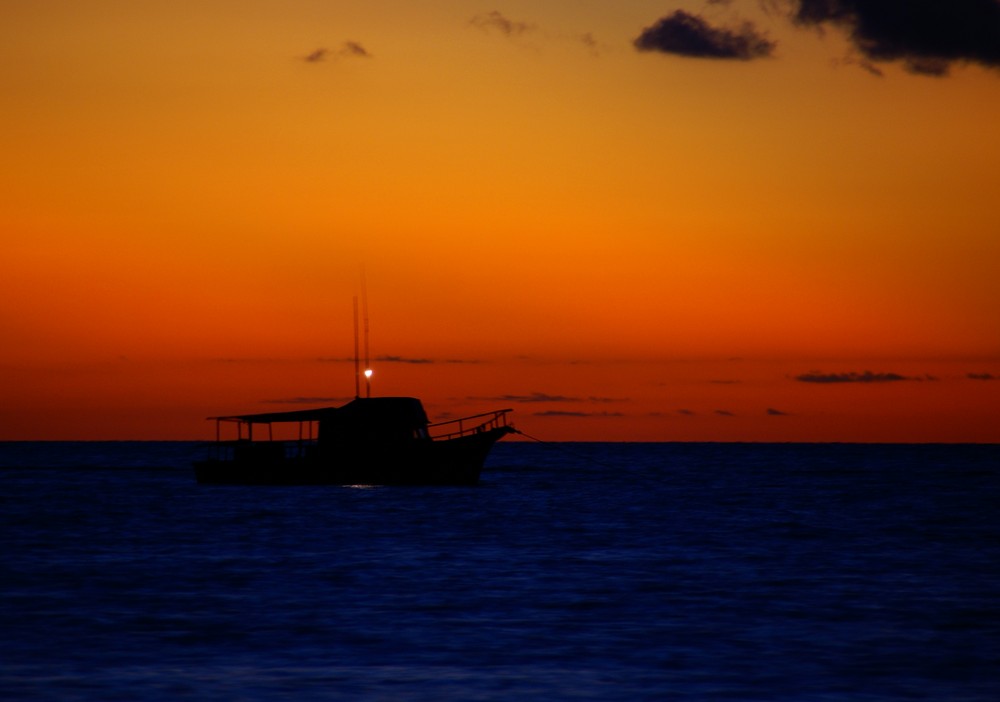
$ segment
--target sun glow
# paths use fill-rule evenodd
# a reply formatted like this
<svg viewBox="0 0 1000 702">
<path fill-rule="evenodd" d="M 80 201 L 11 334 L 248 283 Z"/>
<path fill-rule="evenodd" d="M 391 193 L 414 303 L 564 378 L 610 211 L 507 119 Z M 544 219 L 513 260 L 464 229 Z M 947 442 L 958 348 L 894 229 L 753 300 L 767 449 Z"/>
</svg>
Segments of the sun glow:
<svg viewBox="0 0 1000 702">
<path fill-rule="evenodd" d="M 0 3 L 0 76 L 6 89 L 0 136 L 6 167 L 0 170 L 0 438 L 202 438 L 203 416 L 273 410 L 276 404 L 328 404 L 356 397 L 370 360 L 379 366 L 379 393 L 419 396 L 441 418 L 514 405 L 518 423 L 529 433 L 581 439 L 1000 440 L 1000 327 L 996 323 L 1000 219 L 993 184 L 1000 181 L 1000 77 L 973 55 L 930 78 L 941 62 L 876 61 L 856 52 L 851 33 L 805 31 L 780 13 L 750 12 L 744 34 L 710 30 L 737 25 L 733 3 L 687 3 L 703 19 L 680 26 L 739 54 L 740 41 L 768 36 L 739 60 L 691 55 L 671 41 L 679 24 L 635 0 L 611 4 L 551 2 L 480 15 L 445 2 L 307 3 L 292 10 L 273 0 L 207 3 L 191 13 L 163 0 L 87 4 L 55 0 L 42 4 Z M 350 306 L 361 264 L 367 267 L 378 334 L 374 360 L 352 346 Z"/>
</svg>

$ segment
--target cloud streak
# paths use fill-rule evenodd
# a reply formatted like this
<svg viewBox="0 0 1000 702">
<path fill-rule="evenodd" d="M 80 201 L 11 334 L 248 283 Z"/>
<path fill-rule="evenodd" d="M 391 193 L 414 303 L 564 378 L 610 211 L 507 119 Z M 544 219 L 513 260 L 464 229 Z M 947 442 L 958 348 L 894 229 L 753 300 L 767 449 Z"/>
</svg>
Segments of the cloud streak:
<svg viewBox="0 0 1000 702">
<path fill-rule="evenodd" d="M 511 38 L 518 37 L 533 30 L 534 25 L 521 21 L 515 21 L 508 18 L 498 11 L 493 9 L 493 11 L 476 15 L 469 21 L 472 25 L 487 32 L 494 31 L 498 31 L 505 36 Z"/>
<path fill-rule="evenodd" d="M 824 373 L 817 371 L 806 373 L 795 376 L 795 381 L 822 384 L 857 383 L 882 383 L 915 380 L 921 380 L 918 378 L 909 377 L 894 373 L 874 373 L 870 371 L 865 371 L 861 373 L 855 372 L 833 373 Z"/>
<path fill-rule="evenodd" d="M 535 392 L 525 395 L 507 394 L 489 397 L 473 397 L 467 398 L 475 401 L 486 400 L 496 402 L 535 403 L 552 403 L 556 402 L 571 403 L 580 403 L 584 402 L 596 404 L 604 404 L 620 402 L 627 402 L 630 398 L 621 398 L 597 396 L 590 396 L 586 397 L 574 396 L 556 395 L 539 392 Z"/>
<path fill-rule="evenodd" d="M 272 399 L 264 400 L 263 403 L 274 404 L 319 404 L 342 403 L 350 400 L 352 398 L 342 397 L 331 397 L 317 396 L 315 397 L 297 397 L 278 399 Z"/>
<path fill-rule="evenodd" d="M 344 41 L 336 51 L 321 47 L 314 50 L 305 56 L 303 60 L 308 63 L 319 63 L 325 61 L 330 58 L 342 57 L 371 58 L 372 54 L 367 51 L 359 42 L 353 41 Z"/>
<path fill-rule="evenodd" d="M 540 417 L 573 417 L 577 418 L 596 417 L 621 417 L 626 416 L 620 412 L 593 412 L 554 410 L 546 410 L 533 413 L 533 416 Z"/>
<path fill-rule="evenodd" d="M 343 56 L 350 56 L 366 58 L 372 57 L 371 55 L 360 43 L 353 41 L 347 41 L 342 44 L 339 54 Z"/>
<path fill-rule="evenodd" d="M 739 60 L 745 61 L 771 56 L 777 45 L 747 21 L 736 29 L 713 27 L 701 17 L 678 10 L 643 30 L 633 43 L 638 51 L 650 51 L 696 58 Z"/>
<path fill-rule="evenodd" d="M 582 402 L 584 398 L 559 395 L 551 395 L 539 392 L 535 392 L 528 395 L 522 395 L 508 394 L 487 398 L 472 398 L 475 399 L 487 399 L 491 401 L 513 402 L 520 403 L 559 402 Z"/>
<path fill-rule="evenodd" d="M 587 49 L 592 56 L 599 56 L 601 53 L 601 45 L 593 35 L 592 33 L 588 32 L 579 36 L 579 40 Z"/>
<path fill-rule="evenodd" d="M 374 358 L 375 362 L 413 364 L 431 364 L 435 362 L 433 359 L 416 357 L 418 358 L 412 358 L 393 355 L 385 355 Z"/>
</svg>

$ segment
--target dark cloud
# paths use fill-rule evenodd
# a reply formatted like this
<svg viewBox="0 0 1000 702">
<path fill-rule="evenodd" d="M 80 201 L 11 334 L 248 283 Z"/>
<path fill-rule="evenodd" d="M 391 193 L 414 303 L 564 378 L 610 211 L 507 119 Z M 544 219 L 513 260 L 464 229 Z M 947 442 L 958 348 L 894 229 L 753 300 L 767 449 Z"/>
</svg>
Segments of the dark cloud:
<svg viewBox="0 0 1000 702">
<path fill-rule="evenodd" d="M 767 408 L 765 413 L 769 416 L 788 416 L 789 413 L 773 408 Z"/>
<path fill-rule="evenodd" d="M 727 417 L 731 417 L 735 416 L 733 412 L 726 410 L 718 409 L 714 411 L 716 415 Z"/>
<path fill-rule="evenodd" d="M 318 48 L 303 58 L 307 62 L 314 63 L 323 61 L 329 53 L 329 50 L 325 48 Z"/>
<path fill-rule="evenodd" d="M 852 372 L 827 374 L 815 371 L 795 376 L 796 381 L 824 384 L 847 383 L 876 383 L 916 380 L 918 379 L 893 373 L 874 373 L 868 370 L 862 373 Z"/>
<path fill-rule="evenodd" d="M 802 26 L 836 25 L 846 28 L 852 42 L 863 56 L 871 61 L 903 61 L 907 69 L 914 73 L 933 76 L 945 76 L 954 62 L 975 63 L 994 68 L 1000 67 L 1000 3 L 996 0 L 791 0 L 793 21 Z"/>
<path fill-rule="evenodd" d="M 645 29 L 634 41 L 634 46 L 641 51 L 653 51 L 690 57 L 703 58 L 748 60 L 771 56 L 777 44 L 767 39 L 751 22 L 745 23 L 737 29 L 713 27 L 700 17 L 678 10 Z"/>
<path fill-rule="evenodd" d="M 346 41 L 341 44 L 340 48 L 335 51 L 325 48 L 318 48 L 313 51 L 304 57 L 303 60 L 310 63 L 318 63 L 326 60 L 331 57 L 352 57 L 369 58 L 372 56 L 360 43 L 353 41 Z"/>
<path fill-rule="evenodd" d="M 510 20 L 497 10 L 486 13 L 482 13 L 475 16 L 470 20 L 470 24 L 486 31 L 496 30 L 508 37 L 516 37 L 533 30 L 535 26 L 525 22 Z"/>
<path fill-rule="evenodd" d="M 362 57 L 367 58 L 372 56 L 360 43 L 353 41 L 345 41 L 342 46 L 339 53 L 345 56 L 349 56 Z"/>
<path fill-rule="evenodd" d="M 996 376 L 990 373 L 968 373 L 967 378 L 974 380 L 987 381 L 991 381 L 1000 379 Z"/>
<path fill-rule="evenodd" d="M 694 416 L 695 412 L 691 410 L 687 409 L 679 409 L 676 413 L 686 416 Z"/>
</svg>

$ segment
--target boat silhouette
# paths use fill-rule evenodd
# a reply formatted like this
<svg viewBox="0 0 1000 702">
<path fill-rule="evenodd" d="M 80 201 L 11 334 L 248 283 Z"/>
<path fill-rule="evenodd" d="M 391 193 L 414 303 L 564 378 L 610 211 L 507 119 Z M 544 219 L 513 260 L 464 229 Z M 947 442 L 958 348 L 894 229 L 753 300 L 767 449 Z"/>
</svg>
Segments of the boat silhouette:
<svg viewBox="0 0 1000 702">
<path fill-rule="evenodd" d="M 419 399 L 410 397 L 358 397 L 343 406 L 281 412 L 216 417 L 216 440 L 211 446 L 211 456 L 194 464 L 197 481 L 203 484 L 284 485 L 477 485 L 486 458 L 494 443 L 515 429 L 508 422 L 509 408 L 431 424 Z M 275 424 L 288 433 L 288 425 L 298 425 L 298 438 L 274 439 Z M 235 439 L 223 436 L 235 432 Z"/>
<path fill-rule="evenodd" d="M 371 397 L 372 370 L 368 367 L 368 318 L 366 301 L 364 307 L 364 339 L 365 371 L 361 370 L 358 297 L 354 297 L 354 341 L 355 399 L 342 406 L 289 411 L 214 417 L 217 435 L 209 458 L 193 463 L 199 484 L 280 485 L 477 485 L 486 457 L 496 441 L 515 430 L 508 420 L 509 408 L 431 424 L 419 399 L 410 397 Z M 235 438 L 223 438 L 223 426 L 235 427 Z M 361 397 L 361 376 L 365 379 L 365 398 Z M 275 439 L 274 425 L 285 438 Z"/>
</svg>

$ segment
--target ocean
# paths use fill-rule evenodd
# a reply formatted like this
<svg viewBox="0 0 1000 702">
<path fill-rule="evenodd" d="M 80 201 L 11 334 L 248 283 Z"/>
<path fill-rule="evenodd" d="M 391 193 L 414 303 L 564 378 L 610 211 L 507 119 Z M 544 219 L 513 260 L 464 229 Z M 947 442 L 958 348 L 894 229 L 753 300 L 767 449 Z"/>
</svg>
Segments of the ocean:
<svg viewBox="0 0 1000 702">
<path fill-rule="evenodd" d="M 1000 445 L 506 443 L 496 446 L 478 488 L 243 487 L 198 486 L 189 463 L 203 448 L 186 442 L 0 443 L 0 698 L 7 700 L 243 700 L 547 700 L 988 701 L 1000 700 Z"/>
</svg>

